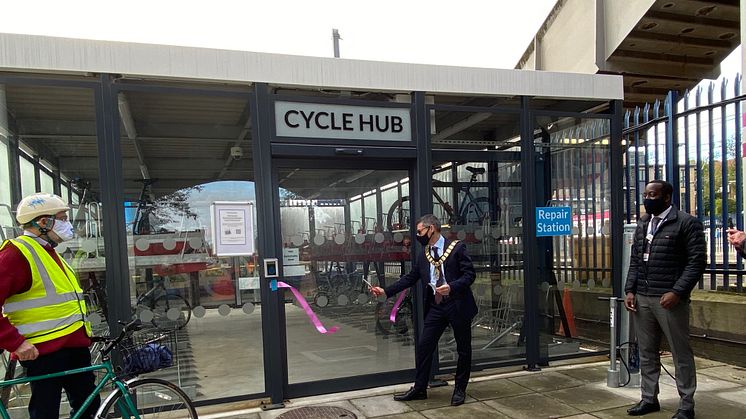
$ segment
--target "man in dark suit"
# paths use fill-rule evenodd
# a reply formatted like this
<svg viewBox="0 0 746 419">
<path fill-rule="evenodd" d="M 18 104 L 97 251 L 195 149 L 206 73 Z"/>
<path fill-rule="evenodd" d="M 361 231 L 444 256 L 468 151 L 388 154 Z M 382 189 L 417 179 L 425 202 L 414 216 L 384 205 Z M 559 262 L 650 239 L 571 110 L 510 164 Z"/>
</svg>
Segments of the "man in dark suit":
<svg viewBox="0 0 746 419">
<path fill-rule="evenodd" d="M 454 332 L 457 346 L 458 359 L 454 390 L 451 404 L 457 406 L 465 402 L 465 392 L 469 379 L 472 353 L 471 346 L 471 322 L 478 310 L 470 287 L 475 279 L 475 272 L 471 259 L 468 255 L 464 243 L 446 240 L 440 233 L 441 224 L 436 216 L 429 214 L 420 218 L 416 226 L 416 238 L 424 248 L 414 260 L 412 270 L 397 281 L 384 289 L 379 287 L 371 287 L 370 292 L 377 296 L 384 295 L 391 297 L 414 285 L 419 281 L 423 282 L 425 297 L 424 301 L 425 315 L 424 326 L 416 350 L 416 379 L 413 387 L 405 393 L 393 396 L 395 401 L 407 401 L 427 398 L 427 387 L 430 376 L 432 361 L 436 346 L 446 327 L 450 324 Z"/>
</svg>

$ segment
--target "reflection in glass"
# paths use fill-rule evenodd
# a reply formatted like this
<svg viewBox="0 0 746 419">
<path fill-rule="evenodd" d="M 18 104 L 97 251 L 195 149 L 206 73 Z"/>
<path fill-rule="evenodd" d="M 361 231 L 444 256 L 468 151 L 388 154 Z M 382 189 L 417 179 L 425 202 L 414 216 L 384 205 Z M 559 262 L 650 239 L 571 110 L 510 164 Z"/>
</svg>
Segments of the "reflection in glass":
<svg viewBox="0 0 746 419">
<path fill-rule="evenodd" d="M 459 240 L 465 243 L 474 264 L 477 275 L 472 290 L 480 311 L 472 322 L 473 361 L 478 363 L 522 358 L 525 351 L 521 335 L 523 305 L 521 296 L 523 291 L 523 260 L 522 249 L 520 164 L 516 162 L 496 163 L 474 162 L 443 162 L 436 165 L 433 170 L 433 188 L 434 208 L 444 220 L 443 235 L 450 240 Z M 456 350 L 453 334 L 449 330 L 441 339 L 439 347 L 441 367 L 455 366 Z"/>
<path fill-rule="evenodd" d="M 364 279 L 376 285 L 385 286 L 398 278 L 410 266 L 410 235 L 407 229 L 395 232 L 386 223 L 387 211 L 402 194 L 407 171 L 383 171 L 363 170 L 283 168 L 280 172 L 280 208 L 284 266 L 284 281 L 298 289 L 326 328 L 340 326 L 335 334 L 320 334 L 311 323 L 307 314 L 290 292 L 285 292 L 285 313 L 287 333 L 289 378 L 290 383 L 297 383 L 407 369 L 414 367 L 412 308 L 410 296 L 406 298 L 393 324 L 389 319 L 395 298 L 381 301 L 370 298 Z M 403 217 L 409 218 L 408 209 Z"/>
<path fill-rule="evenodd" d="M 253 182 L 223 181 L 193 186 L 156 199 L 144 215 L 133 203 L 128 206 L 126 219 L 128 228 L 131 260 L 133 309 L 142 321 L 157 329 L 175 333 L 180 353 L 175 366 L 181 386 L 190 390 L 195 399 L 222 397 L 224 389 L 210 380 L 200 378 L 200 374 L 211 376 L 221 367 L 220 376 L 234 377 L 242 386 L 235 391 L 243 393 L 261 392 L 263 387 L 263 370 L 249 367 L 248 351 L 252 351 L 252 357 L 262 353 L 260 305 L 258 273 L 255 272 L 257 256 L 219 257 L 215 255 L 211 209 L 214 202 L 225 201 L 254 201 Z M 209 362 L 214 358 L 211 348 L 217 341 L 236 362 L 222 367 Z M 256 225 L 252 225 L 253 235 L 251 240 L 256 240 Z M 159 371 L 152 375 L 165 374 Z"/>
<path fill-rule="evenodd" d="M 129 302 L 136 317 L 150 312 L 153 318 L 145 325 L 173 336 L 174 367 L 151 374 L 175 381 L 195 400 L 207 400 L 263 392 L 264 386 L 260 285 L 257 268 L 258 255 L 220 256 L 216 254 L 216 237 L 220 236 L 212 215 L 212 206 L 217 202 L 256 203 L 248 125 L 250 116 L 246 97 L 234 96 L 213 97 L 150 92 L 122 91 L 117 98 L 121 127 L 125 204 L 124 213 L 130 276 Z M 241 234 L 247 243 L 256 243 L 257 231 L 255 205 L 248 205 L 255 221 L 250 225 L 232 226 L 230 234 Z M 231 154 L 231 147 L 238 147 L 243 151 L 238 158 Z"/>
</svg>

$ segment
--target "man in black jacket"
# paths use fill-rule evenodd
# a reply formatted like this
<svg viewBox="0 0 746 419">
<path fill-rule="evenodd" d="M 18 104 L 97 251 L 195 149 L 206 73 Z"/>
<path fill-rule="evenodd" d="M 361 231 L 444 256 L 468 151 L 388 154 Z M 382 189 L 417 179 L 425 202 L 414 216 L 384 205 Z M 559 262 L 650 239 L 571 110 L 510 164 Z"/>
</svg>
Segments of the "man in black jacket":
<svg viewBox="0 0 746 419">
<path fill-rule="evenodd" d="M 411 271 L 385 289 L 378 287 L 370 287 L 371 292 L 376 296 L 385 295 L 391 297 L 422 280 L 425 297 L 424 301 L 425 315 L 424 326 L 416 350 L 416 379 L 414 385 L 408 392 L 393 397 L 397 401 L 407 401 L 427 398 L 427 387 L 430 375 L 434 350 L 447 325 L 451 324 L 456 342 L 458 358 L 454 392 L 450 404 L 455 406 L 465 403 L 465 391 L 469 380 L 472 354 L 471 345 L 471 322 L 478 310 L 470 287 L 475 279 L 475 272 L 471 259 L 466 252 L 466 247 L 462 242 L 446 240 L 440 233 L 441 224 L 436 216 L 429 214 L 418 219 L 416 238 L 424 248 L 423 252 L 416 258 Z"/>
<path fill-rule="evenodd" d="M 637 336 L 640 350 L 641 386 L 642 400 L 627 411 L 629 415 L 636 416 L 661 410 L 657 397 L 659 392 L 660 359 L 659 354 L 662 333 L 666 336 L 671 349 L 676 370 L 676 383 L 680 398 L 679 408 L 673 419 L 694 419 L 694 395 L 696 388 L 696 374 L 694 360 L 689 340 L 690 293 L 701 278 L 706 264 L 706 248 L 702 223 L 696 218 L 671 206 L 673 187 L 669 182 L 654 180 L 647 184 L 643 195 L 646 212 L 638 221 L 631 253 L 630 266 L 625 289 L 625 307 L 632 312 L 637 326 Z"/>
</svg>

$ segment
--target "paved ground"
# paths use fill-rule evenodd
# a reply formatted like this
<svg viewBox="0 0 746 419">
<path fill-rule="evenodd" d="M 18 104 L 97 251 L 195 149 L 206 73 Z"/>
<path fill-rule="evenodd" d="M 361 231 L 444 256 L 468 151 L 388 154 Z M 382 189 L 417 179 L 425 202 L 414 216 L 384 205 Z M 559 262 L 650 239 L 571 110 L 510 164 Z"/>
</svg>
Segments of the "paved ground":
<svg viewBox="0 0 746 419">
<path fill-rule="evenodd" d="M 639 401 L 639 388 L 606 388 L 606 362 L 591 363 L 551 367 L 536 373 L 517 371 L 473 378 L 467 390 L 467 403 L 459 407 L 449 406 L 453 386 L 431 389 L 427 400 L 403 403 L 392 401 L 392 393 L 408 389 L 408 385 L 393 386 L 293 400 L 286 404 L 286 408 L 264 412 L 257 408 L 218 413 L 203 412 L 201 418 L 260 419 L 272 419 L 295 408 L 303 406 L 336 406 L 349 410 L 360 418 L 399 418 L 403 419 L 428 418 L 572 418 L 576 419 L 597 418 L 627 418 L 626 409 Z M 746 419 L 746 369 L 698 358 L 698 390 L 695 397 L 697 418 Z M 663 411 L 644 418 L 670 418 L 677 408 L 678 396 L 674 381 L 663 373 L 660 399 Z M 670 358 L 666 358 L 663 363 L 673 372 Z"/>
</svg>

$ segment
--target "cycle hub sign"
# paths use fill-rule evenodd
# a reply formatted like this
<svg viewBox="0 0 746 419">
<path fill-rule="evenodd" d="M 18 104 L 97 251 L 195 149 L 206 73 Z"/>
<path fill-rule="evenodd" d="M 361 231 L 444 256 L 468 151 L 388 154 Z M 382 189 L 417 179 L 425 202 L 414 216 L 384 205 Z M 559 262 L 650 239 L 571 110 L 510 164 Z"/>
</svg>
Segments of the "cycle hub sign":
<svg viewBox="0 0 746 419">
<path fill-rule="evenodd" d="M 536 237 L 543 237 L 570 235 L 572 232 L 571 207 L 536 207 Z"/>
<path fill-rule="evenodd" d="M 412 141 L 410 107 L 379 107 L 280 101 L 275 101 L 275 131 L 277 137 L 374 140 L 399 141 Z"/>
</svg>

